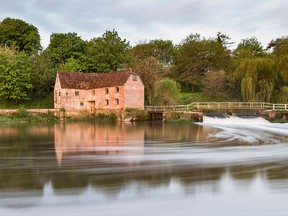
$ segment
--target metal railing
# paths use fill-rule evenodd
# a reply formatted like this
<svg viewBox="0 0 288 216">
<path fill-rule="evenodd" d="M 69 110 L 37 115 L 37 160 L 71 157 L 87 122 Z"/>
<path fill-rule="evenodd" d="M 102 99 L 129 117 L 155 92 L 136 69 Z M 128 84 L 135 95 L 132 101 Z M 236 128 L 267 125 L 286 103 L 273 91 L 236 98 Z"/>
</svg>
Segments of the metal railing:
<svg viewBox="0 0 288 216">
<path fill-rule="evenodd" d="M 288 110 L 288 104 L 276 104 L 261 102 L 194 102 L 188 105 L 181 105 L 159 106 L 145 106 L 145 110 L 148 111 L 153 112 L 174 111 L 185 111 L 206 110 L 230 110 L 228 109 L 235 110 Z"/>
</svg>

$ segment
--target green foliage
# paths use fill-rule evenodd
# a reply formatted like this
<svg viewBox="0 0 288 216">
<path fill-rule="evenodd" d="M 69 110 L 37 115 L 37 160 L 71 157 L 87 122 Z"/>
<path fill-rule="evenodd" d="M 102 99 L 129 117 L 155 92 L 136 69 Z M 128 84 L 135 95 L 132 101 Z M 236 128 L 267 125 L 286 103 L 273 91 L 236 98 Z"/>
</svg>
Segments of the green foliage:
<svg viewBox="0 0 288 216">
<path fill-rule="evenodd" d="M 19 118 L 27 118 L 29 115 L 26 108 L 22 105 L 21 104 L 17 110 L 17 114 L 15 115 Z"/>
<path fill-rule="evenodd" d="M 288 86 L 285 85 L 283 86 L 278 90 L 274 92 L 274 97 L 275 97 L 277 102 L 282 103 L 283 103 L 287 104 L 288 102 Z"/>
<path fill-rule="evenodd" d="M 204 92 L 212 98 L 215 98 L 223 93 L 227 84 L 226 75 L 225 71 L 221 70 L 217 71 L 210 71 L 207 73 L 206 74 L 206 78 L 204 81 L 204 85 L 203 92 Z"/>
<path fill-rule="evenodd" d="M 117 119 L 117 115 L 114 113 L 104 114 L 106 113 L 99 113 L 95 115 L 95 117 L 97 120 L 104 121 L 116 121 Z"/>
<path fill-rule="evenodd" d="M 128 115 L 133 116 L 135 117 L 135 121 L 145 121 L 149 119 L 149 115 L 143 110 L 128 108 L 130 109 L 125 109 L 126 114 L 130 114 Z"/>
<path fill-rule="evenodd" d="M 175 81 L 169 78 L 165 78 L 157 82 L 156 87 L 155 96 L 157 100 L 156 99 L 156 103 L 163 105 L 170 105 L 175 104 L 178 102 L 180 95 L 180 85 Z"/>
<path fill-rule="evenodd" d="M 48 94 L 41 94 L 41 97 L 35 94 L 31 95 L 30 99 L 25 101 L 21 101 L 21 104 L 27 108 L 53 108 L 54 106 L 53 92 Z M 0 108 L 3 109 L 7 108 L 12 109 L 17 109 L 19 106 L 19 101 L 9 100 L 2 99 L 1 101 L 0 99 Z"/>
<path fill-rule="evenodd" d="M 102 72 L 100 73 L 107 72 L 116 71 L 122 69 L 127 59 L 127 53 L 130 46 L 126 39 L 121 39 L 118 35 L 117 31 L 113 30 L 111 31 L 107 31 L 100 37 L 91 39 L 88 44 L 88 67 L 89 71 L 96 72 Z"/>
<path fill-rule="evenodd" d="M 277 69 L 279 72 L 280 77 L 283 84 L 283 85 L 287 85 L 288 83 L 288 54 L 286 55 L 282 55 L 277 58 L 277 64 L 276 62 Z"/>
<path fill-rule="evenodd" d="M 185 124 L 194 122 L 193 119 L 189 118 L 182 118 L 180 119 L 171 119 L 165 120 L 165 123 L 176 124 Z"/>
<path fill-rule="evenodd" d="M 259 58 L 255 59 L 246 59 L 241 62 L 235 73 L 239 82 L 241 79 L 241 93 L 244 101 L 258 101 L 271 102 L 271 101 L 275 86 L 275 82 L 277 81 L 278 77 L 278 73 L 275 66 L 275 62 L 273 59 L 265 58 Z"/>
<path fill-rule="evenodd" d="M 250 77 L 246 77 L 248 78 L 243 78 L 241 82 L 241 93 L 244 101 L 254 101 L 255 99 L 255 85 L 252 78 Z"/>
<path fill-rule="evenodd" d="M 235 58 L 242 59 L 249 58 L 249 59 L 253 58 L 264 57 L 265 55 L 265 53 L 263 47 L 256 37 L 251 37 L 253 38 L 242 39 L 233 53 L 235 57 Z"/>
<path fill-rule="evenodd" d="M 40 36 L 36 27 L 23 21 L 24 20 L 10 18 L 6 18 L 0 22 L 0 44 L 2 47 L 6 47 L 6 46 L 15 48 L 19 51 L 24 51 L 28 53 L 29 54 L 31 54 L 42 49 L 41 47 L 40 40 Z"/>
<path fill-rule="evenodd" d="M 83 62 L 77 59 L 72 58 L 74 57 L 70 57 L 62 67 L 60 67 L 60 71 L 75 72 L 82 72 L 86 70 L 86 68 L 84 64 L 82 63 Z"/>
<path fill-rule="evenodd" d="M 269 44 L 267 48 L 268 49 L 272 49 L 272 54 L 276 55 L 277 56 L 281 56 L 288 55 L 288 36 L 284 37 L 278 38 L 276 40 L 272 40 Z"/>
<path fill-rule="evenodd" d="M 32 63 L 30 58 L 24 53 L 17 53 L 10 50 L 0 50 L 0 97 L 6 99 L 17 100 L 15 101 L 27 100 L 29 99 L 28 94 L 33 88 L 31 76 L 32 72 Z"/>
<path fill-rule="evenodd" d="M 148 58 L 153 57 L 162 64 L 166 66 L 170 66 L 174 61 L 175 54 L 176 52 L 176 48 L 172 41 L 170 40 L 154 39 L 147 43 L 138 44 L 131 49 L 130 50 L 130 54 L 139 61 L 144 61 Z"/>
<path fill-rule="evenodd" d="M 203 80 L 205 79 L 205 75 L 208 71 L 219 70 L 223 70 L 227 68 L 229 64 L 230 59 L 228 58 L 229 52 L 223 45 L 213 38 L 205 39 L 207 38 L 201 38 L 199 34 L 192 34 L 187 37 L 183 42 L 179 49 L 175 58 L 175 62 L 172 73 L 171 77 L 178 82 L 190 85 L 193 92 L 197 88 L 202 88 L 203 84 Z"/>
<path fill-rule="evenodd" d="M 185 104 L 195 101 L 221 101 L 226 100 L 262 101 L 288 103 L 288 36 L 281 37 L 271 41 L 268 46 L 266 52 L 260 42 L 255 37 L 243 39 L 234 50 L 229 50 L 230 43 L 230 37 L 218 31 L 216 38 L 205 38 L 198 34 L 191 34 L 178 45 L 174 45 L 171 40 L 155 39 L 130 47 L 129 42 L 121 38 L 115 30 L 107 31 L 100 37 L 93 38 L 88 42 L 83 40 L 75 33 L 52 33 L 50 43 L 45 51 L 41 53 L 40 37 L 37 28 L 19 19 L 5 18 L 0 24 L 0 46 L 4 47 L 0 49 L 0 107 L 18 107 L 20 102 L 27 107 L 53 107 L 53 96 L 49 95 L 53 91 L 56 71 L 87 72 L 109 72 L 131 67 L 140 75 L 145 87 L 145 104 L 167 104 L 176 103 L 178 99 L 168 96 L 170 89 L 165 87 L 161 88 L 159 84 L 164 78 L 168 77 L 181 84 L 183 91 L 190 91 L 189 96 L 182 97 L 180 102 Z M 220 71 L 225 71 L 225 76 L 215 73 Z M 203 92 L 196 94 L 190 92 Z"/>
<path fill-rule="evenodd" d="M 53 33 L 50 37 L 50 43 L 46 50 L 47 53 L 48 51 L 49 56 L 51 59 L 55 68 L 57 68 L 61 69 L 61 65 L 65 64 L 68 60 L 68 59 L 73 58 L 79 60 L 85 60 L 85 56 L 87 52 L 87 42 L 81 39 L 82 38 L 76 34 L 78 33 L 72 33 L 68 32 L 70 33 Z"/>
<path fill-rule="evenodd" d="M 38 54 L 33 57 L 32 83 L 34 87 L 33 92 L 37 95 L 45 95 L 53 91 L 54 87 L 55 79 L 57 70 L 53 67 L 53 64 L 47 52 L 41 52 L 43 53 Z"/>
</svg>

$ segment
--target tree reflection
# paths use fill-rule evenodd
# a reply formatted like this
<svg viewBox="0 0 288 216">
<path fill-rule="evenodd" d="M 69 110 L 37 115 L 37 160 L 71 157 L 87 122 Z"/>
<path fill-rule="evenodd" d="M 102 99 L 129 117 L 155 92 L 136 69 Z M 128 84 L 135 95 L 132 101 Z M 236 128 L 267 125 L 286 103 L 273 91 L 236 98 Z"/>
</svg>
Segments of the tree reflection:
<svg viewBox="0 0 288 216">
<path fill-rule="evenodd" d="M 207 165 L 180 158 L 173 160 L 169 160 L 170 153 L 181 157 L 180 153 L 200 145 L 204 148 L 211 148 L 212 145 L 208 135 L 216 129 L 192 124 L 175 125 L 142 123 L 138 124 L 127 124 L 119 123 L 114 125 L 91 123 L 61 123 L 53 125 L 29 125 L 25 124 L 15 125 L 1 125 L 0 136 L 0 189 L 1 199 L 5 198 L 3 192 L 9 192 L 9 196 L 20 196 L 23 191 L 30 192 L 24 196 L 38 191 L 36 196 L 42 196 L 45 185 L 51 183 L 55 195 L 64 195 L 68 192 L 77 195 L 82 194 L 88 187 L 92 187 L 111 197 L 116 197 L 124 189 L 136 183 L 140 190 L 162 187 L 168 187 L 173 182 L 177 181 L 184 191 L 196 192 L 198 187 L 204 187 L 214 193 L 219 192 L 219 185 L 223 178 L 228 173 L 238 185 L 240 180 L 248 187 L 260 174 L 262 179 L 267 179 L 268 185 L 280 180 L 285 181 L 281 188 L 287 187 L 288 174 L 286 162 L 262 163 L 255 165 L 247 163 L 215 165 Z"/>
</svg>

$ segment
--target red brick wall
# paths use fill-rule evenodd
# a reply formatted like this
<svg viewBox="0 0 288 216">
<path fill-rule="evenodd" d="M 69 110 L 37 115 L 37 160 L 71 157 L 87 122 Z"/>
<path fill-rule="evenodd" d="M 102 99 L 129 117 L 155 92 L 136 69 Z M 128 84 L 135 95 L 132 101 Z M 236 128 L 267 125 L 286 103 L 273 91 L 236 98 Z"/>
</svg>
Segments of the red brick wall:
<svg viewBox="0 0 288 216">
<path fill-rule="evenodd" d="M 129 79 L 124 86 L 111 87 L 105 88 L 84 90 L 74 89 L 61 89 L 58 77 L 58 75 L 56 79 L 54 93 L 54 107 L 57 108 L 73 109 L 80 110 L 88 110 L 93 111 L 93 108 L 98 109 L 112 109 L 131 108 L 135 108 L 144 109 L 144 87 L 139 77 L 137 75 L 137 81 L 132 81 L 132 74 Z M 106 88 L 109 91 L 106 94 Z M 74 94 L 79 91 L 78 95 Z"/>
<path fill-rule="evenodd" d="M 124 95 L 125 101 L 125 108 L 133 108 L 144 109 L 144 86 L 139 76 L 133 75 L 131 75 L 128 80 L 125 84 L 125 91 Z M 136 76 L 136 80 L 132 78 L 134 77 L 132 76 Z"/>
</svg>

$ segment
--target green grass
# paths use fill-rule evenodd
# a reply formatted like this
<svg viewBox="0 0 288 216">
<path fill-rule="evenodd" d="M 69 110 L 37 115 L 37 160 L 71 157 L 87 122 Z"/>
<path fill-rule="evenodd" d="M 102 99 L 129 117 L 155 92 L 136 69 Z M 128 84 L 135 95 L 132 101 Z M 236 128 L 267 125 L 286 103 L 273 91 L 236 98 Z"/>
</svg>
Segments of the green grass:
<svg viewBox="0 0 288 216">
<path fill-rule="evenodd" d="M 182 124 L 195 122 L 191 119 L 189 118 L 184 118 L 182 119 L 173 119 L 165 120 L 165 123 L 176 124 Z"/>
<path fill-rule="evenodd" d="M 26 108 L 53 108 L 54 106 L 54 102 L 53 93 L 48 93 L 50 94 L 36 96 L 36 95 L 30 97 L 30 100 L 17 102 L 13 100 L 5 100 L 1 99 L 0 102 L 0 109 L 16 109 L 20 107 L 20 106 L 24 106 Z"/>
<path fill-rule="evenodd" d="M 207 94 L 200 92 L 193 93 L 189 92 L 181 92 L 180 95 L 180 103 L 186 105 L 184 104 L 189 104 L 195 102 L 211 102 L 213 101 L 218 102 L 235 101 L 241 101 L 241 98 L 237 97 L 227 94 L 223 94 L 215 98 L 212 98 L 207 95 Z"/>
<path fill-rule="evenodd" d="M 28 115 L 28 114 L 25 116 L 15 114 L 17 115 L 4 116 L 0 116 L 0 122 L 53 122 L 57 120 L 57 118 L 55 116 L 47 114 L 37 115 Z"/>
</svg>

